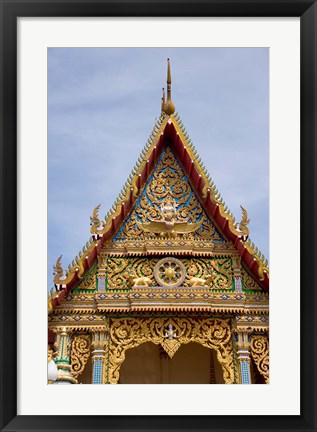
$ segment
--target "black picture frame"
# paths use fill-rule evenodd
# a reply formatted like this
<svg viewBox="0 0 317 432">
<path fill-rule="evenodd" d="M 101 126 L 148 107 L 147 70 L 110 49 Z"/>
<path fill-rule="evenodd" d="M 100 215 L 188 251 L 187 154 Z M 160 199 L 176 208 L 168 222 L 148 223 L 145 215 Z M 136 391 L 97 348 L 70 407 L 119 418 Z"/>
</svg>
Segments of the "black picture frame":
<svg viewBox="0 0 317 432">
<path fill-rule="evenodd" d="M 0 0 L 1 22 L 1 157 L 1 184 L 0 257 L 1 267 L 0 276 L 1 296 L 0 300 L 1 340 L 0 425 L 2 431 L 122 431 L 137 430 L 174 431 L 178 430 L 217 431 L 315 431 L 317 414 L 316 357 L 317 348 L 316 329 L 316 222 L 316 176 L 317 88 L 316 84 L 317 70 L 317 1 L 305 0 L 198 0 L 146 1 L 68 0 L 62 1 Z M 301 415 L 251 416 L 76 416 L 27 416 L 17 415 L 17 249 L 17 95 L 17 17 L 70 17 L 115 16 L 157 16 L 274 17 L 300 17 L 301 57 L 300 69 L 301 75 L 301 141 L 300 154 L 301 160 L 300 189 L 301 241 L 300 245 L 301 287 L 301 345 L 289 347 L 291 362 L 292 351 L 300 349 L 301 355 L 300 387 Z M 292 320 L 290 315 L 288 327 L 284 331 L 292 331 Z M 291 271 L 294 264 L 290 256 L 290 267 L 283 271 Z M 64 401 L 56 401 L 56 412 L 59 404 Z M 259 400 L 260 405 L 266 400 Z"/>
</svg>

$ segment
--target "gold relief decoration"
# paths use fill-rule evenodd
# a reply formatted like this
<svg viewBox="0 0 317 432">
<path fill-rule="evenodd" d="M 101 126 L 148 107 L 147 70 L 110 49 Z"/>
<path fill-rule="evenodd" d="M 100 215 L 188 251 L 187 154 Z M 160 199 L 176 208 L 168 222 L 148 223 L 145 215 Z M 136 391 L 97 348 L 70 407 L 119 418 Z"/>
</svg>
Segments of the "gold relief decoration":
<svg viewBox="0 0 317 432">
<path fill-rule="evenodd" d="M 161 345 L 170 358 L 172 358 L 181 345 L 181 343 L 177 340 L 177 336 L 173 327 L 173 325 L 170 321 L 168 328 L 165 332 L 165 338 L 162 343 Z"/>
<path fill-rule="evenodd" d="M 70 362 L 72 375 L 76 378 L 82 373 L 85 367 L 90 354 L 90 341 L 89 336 L 78 335 L 73 337 L 71 345 Z"/>
<path fill-rule="evenodd" d="M 161 220 L 157 221 L 156 220 L 152 220 L 146 223 L 137 223 L 139 228 L 146 232 L 158 234 L 162 237 L 168 237 L 174 238 L 180 235 L 194 232 L 201 226 L 201 222 L 192 223 L 182 222 L 177 222 L 177 214 L 175 202 L 169 197 L 167 201 L 161 206 Z"/>
<path fill-rule="evenodd" d="M 262 292 L 262 289 L 250 274 L 242 267 L 243 288 L 245 290 L 249 290 L 256 291 L 261 290 Z"/>
<path fill-rule="evenodd" d="M 137 277 L 134 275 L 130 274 L 129 277 L 129 286 L 132 287 L 145 286 L 147 287 L 151 285 L 151 279 L 145 276 Z"/>
<path fill-rule="evenodd" d="M 225 258 L 216 258 L 210 259 L 198 258 L 186 259 L 184 260 L 187 270 L 187 274 L 184 286 L 197 286 L 201 286 L 199 279 L 204 279 L 207 285 L 212 285 L 212 289 L 232 289 L 232 266 L 230 256 Z M 197 285 L 195 285 L 195 281 L 197 278 Z"/>
<path fill-rule="evenodd" d="M 208 274 L 206 279 L 196 277 L 192 277 L 188 282 L 189 286 L 195 287 L 202 286 L 212 286 L 213 284 L 213 276 Z"/>
<path fill-rule="evenodd" d="M 221 242 L 217 243 L 210 240 L 195 240 L 182 237 L 171 238 L 163 238 L 159 237 L 143 240 L 145 239 L 126 239 L 119 242 L 105 242 L 103 246 L 103 253 L 120 256 L 124 254 L 128 257 L 132 256 L 161 255 L 166 255 L 193 256 L 197 257 L 217 255 L 218 256 L 228 255 L 232 256 L 237 252 L 232 244 Z"/>
<path fill-rule="evenodd" d="M 126 289 L 131 287 L 132 278 L 131 277 L 133 274 L 133 278 L 142 278 L 146 277 L 150 280 L 146 283 L 153 286 L 155 285 L 154 272 L 154 267 L 158 260 L 156 259 L 138 258 L 109 257 L 107 267 L 107 285 L 108 289 Z"/>
<path fill-rule="evenodd" d="M 197 311 L 208 310 L 216 313 L 233 312 L 243 315 L 238 320 L 240 326 L 249 327 L 252 321 L 252 327 L 256 327 L 258 332 L 268 328 L 269 294 L 260 291 L 252 293 L 218 290 L 214 290 L 207 286 L 195 287 L 188 287 L 184 286 L 174 288 L 153 286 L 134 287 L 134 289 L 110 291 L 90 294 L 73 294 L 68 296 L 67 301 L 63 301 L 48 318 L 49 326 L 51 327 L 68 325 L 72 329 L 84 329 L 102 325 L 106 319 L 106 314 L 118 311 L 133 312 L 145 310 L 186 310 Z"/>
<path fill-rule="evenodd" d="M 163 287 L 174 287 L 182 285 L 186 275 L 186 270 L 184 264 L 179 260 L 175 258 L 171 257 L 166 257 L 161 260 L 155 265 L 154 272 L 154 276 L 158 284 Z"/>
<path fill-rule="evenodd" d="M 176 339 L 165 339 L 162 343 L 162 347 L 171 359 L 172 358 L 181 345 Z"/>
<path fill-rule="evenodd" d="M 171 150 L 167 147 L 136 203 L 135 207 L 127 221 L 115 237 L 115 240 L 121 241 L 127 238 L 144 239 L 156 238 L 156 234 L 167 234 L 173 231 L 176 236 L 178 231 L 183 234 L 184 239 L 211 239 L 224 242 L 223 238 L 219 234 L 215 228 L 208 219 L 189 184 L 188 180 L 182 171 Z"/>
<path fill-rule="evenodd" d="M 184 266 L 185 270 L 182 270 L 182 274 L 186 274 L 185 279 L 181 282 L 175 280 L 176 285 L 182 284 L 183 287 L 194 286 L 191 281 L 193 277 L 208 280 L 207 286 L 211 284 L 211 276 L 212 278 L 212 289 L 232 289 L 232 266 L 230 257 L 220 258 L 216 257 L 210 258 L 190 258 L 178 259 L 170 257 L 164 259 L 171 262 L 170 264 L 178 262 L 179 270 Z M 156 286 L 158 282 L 155 281 L 155 266 L 159 263 L 159 258 L 145 257 L 140 258 L 134 257 L 109 256 L 108 260 L 107 271 L 107 285 L 108 289 L 126 289 L 130 287 L 129 282 L 129 278 L 131 274 L 136 278 L 146 277 L 150 279 L 149 286 Z"/>
<path fill-rule="evenodd" d="M 119 378 L 121 365 L 125 359 L 126 350 L 136 347 L 141 344 L 149 341 L 162 346 L 171 357 L 179 344 L 186 344 L 190 342 L 196 342 L 208 348 L 216 350 L 217 354 L 217 358 L 222 367 L 224 382 L 231 385 L 234 381 L 232 341 L 232 335 L 230 323 L 230 319 L 219 319 L 203 318 L 199 319 L 191 318 L 117 318 L 111 319 L 110 326 L 110 336 L 109 357 L 108 370 L 105 366 L 103 383 L 117 384 Z M 179 343 L 167 342 L 167 340 L 175 340 Z"/>
<path fill-rule="evenodd" d="M 266 384 L 270 383 L 269 382 L 269 345 L 268 338 L 264 336 L 251 336 L 250 351 L 253 359 L 260 374 L 264 377 Z"/>
<path fill-rule="evenodd" d="M 127 258 L 115 257 L 109 257 L 107 264 L 106 272 L 107 288 L 113 289 L 128 288 L 129 271 L 131 268 L 129 265 L 129 261 Z"/>
<path fill-rule="evenodd" d="M 78 290 L 96 290 L 96 265 L 84 278 L 76 288 L 74 291 L 75 292 Z"/>
</svg>

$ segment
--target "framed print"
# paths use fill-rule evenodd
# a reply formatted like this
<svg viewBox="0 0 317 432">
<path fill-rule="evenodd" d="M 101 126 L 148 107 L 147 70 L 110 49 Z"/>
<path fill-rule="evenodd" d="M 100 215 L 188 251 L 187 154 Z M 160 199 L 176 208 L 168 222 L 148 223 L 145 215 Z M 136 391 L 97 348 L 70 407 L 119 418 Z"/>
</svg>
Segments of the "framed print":
<svg viewBox="0 0 317 432">
<path fill-rule="evenodd" d="M 276 4 L 267 2 L 147 3 L 96 2 L 1 2 L 2 129 L 1 212 L 1 430 L 216 430 L 315 430 L 316 361 L 315 356 L 315 258 L 316 32 L 316 2 L 293 1 Z M 229 211 L 207 171 L 218 167 L 242 215 Z M 142 151 L 140 131 L 151 127 L 147 118 L 156 117 L 153 132 Z M 218 142 L 217 151 L 198 146 L 211 128 L 210 142 Z M 167 81 L 163 96 L 152 93 L 152 86 L 163 86 Z M 88 243 L 77 233 L 88 228 Z M 74 254 L 71 243 L 80 243 L 80 254 Z M 129 178 L 129 167 L 138 158 L 138 149 L 142 152 Z M 257 234 L 255 220 L 259 220 L 263 240 Z M 206 83 L 213 79 L 215 84 L 211 94 Z M 192 124 L 196 150 L 189 137 Z M 109 206 L 110 211 L 103 219 L 101 213 Z M 129 179 L 119 194 L 125 176 Z M 270 341 L 268 337 L 268 315 L 270 319 Z M 153 113 L 146 106 L 151 100 Z"/>
</svg>

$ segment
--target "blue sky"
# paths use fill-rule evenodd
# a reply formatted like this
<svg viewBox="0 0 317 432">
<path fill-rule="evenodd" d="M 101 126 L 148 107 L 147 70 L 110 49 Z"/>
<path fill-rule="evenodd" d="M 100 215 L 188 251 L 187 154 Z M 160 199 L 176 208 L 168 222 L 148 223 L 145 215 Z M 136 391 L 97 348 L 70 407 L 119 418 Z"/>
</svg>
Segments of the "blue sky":
<svg viewBox="0 0 317 432">
<path fill-rule="evenodd" d="M 59 256 L 63 254 L 62 262 L 65 269 L 90 237 L 90 216 L 95 206 L 101 202 L 100 216 L 104 217 L 114 202 L 132 169 L 160 113 L 162 87 L 166 87 L 166 58 L 171 58 L 172 78 L 172 99 L 190 137 L 224 200 L 238 221 L 241 214 L 240 203 L 247 209 L 250 219 L 250 238 L 268 259 L 269 257 L 269 50 L 265 48 L 48 48 L 48 289 L 53 286 L 53 266 Z"/>
</svg>

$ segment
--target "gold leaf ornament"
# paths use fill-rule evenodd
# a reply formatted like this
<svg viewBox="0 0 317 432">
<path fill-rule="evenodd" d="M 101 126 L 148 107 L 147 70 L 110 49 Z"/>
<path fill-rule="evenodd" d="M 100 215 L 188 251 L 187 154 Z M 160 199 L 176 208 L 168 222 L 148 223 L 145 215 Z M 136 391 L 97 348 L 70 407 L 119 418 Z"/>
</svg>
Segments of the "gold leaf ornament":
<svg viewBox="0 0 317 432">
<path fill-rule="evenodd" d="M 90 341 L 88 336 L 75 336 L 72 341 L 71 346 L 71 352 L 70 357 L 71 369 L 72 375 L 76 378 L 82 373 L 85 367 L 90 354 Z"/>
<path fill-rule="evenodd" d="M 252 336 L 251 339 L 250 349 L 252 357 L 260 374 L 264 377 L 266 383 L 269 384 L 269 347 L 268 338 L 264 336 Z"/>
</svg>

